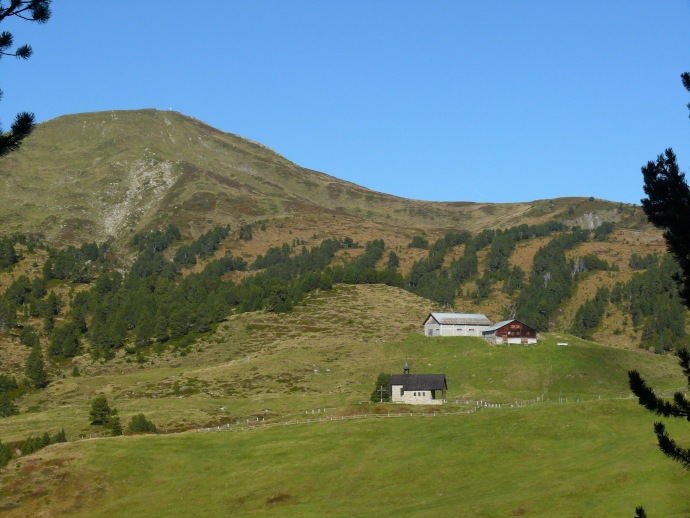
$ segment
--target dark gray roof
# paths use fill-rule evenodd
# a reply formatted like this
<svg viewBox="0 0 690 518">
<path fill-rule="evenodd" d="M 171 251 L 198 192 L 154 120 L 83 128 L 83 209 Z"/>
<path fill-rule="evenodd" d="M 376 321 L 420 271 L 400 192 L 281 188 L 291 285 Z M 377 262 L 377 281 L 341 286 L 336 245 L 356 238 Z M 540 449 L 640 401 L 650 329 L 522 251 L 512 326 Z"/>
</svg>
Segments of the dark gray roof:
<svg viewBox="0 0 690 518">
<path fill-rule="evenodd" d="M 404 391 L 415 390 L 447 390 L 446 374 L 397 374 L 391 376 L 391 385 L 402 385 Z"/>
<path fill-rule="evenodd" d="M 509 324 L 515 321 L 514 319 L 512 320 L 507 320 L 499 322 L 490 327 L 483 331 L 483 334 L 490 334 L 490 333 L 499 329 L 505 325 Z"/>
</svg>

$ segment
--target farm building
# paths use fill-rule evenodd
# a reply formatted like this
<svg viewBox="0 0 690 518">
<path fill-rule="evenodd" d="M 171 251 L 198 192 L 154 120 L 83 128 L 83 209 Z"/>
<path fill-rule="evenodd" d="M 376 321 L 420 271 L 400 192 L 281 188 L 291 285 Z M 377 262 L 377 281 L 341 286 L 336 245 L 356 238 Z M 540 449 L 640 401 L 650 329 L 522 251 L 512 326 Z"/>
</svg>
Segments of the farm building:
<svg viewBox="0 0 690 518">
<path fill-rule="evenodd" d="M 406 363 L 403 375 L 391 375 L 391 401 L 395 403 L 418 404 L 441 404 L 445 402 L 447 386 L 446 378 L 445 374 L 410 374 L 409 365 Z M 437 394 L 440 390 L 440 398 L 437 399 Z"/>
<path fill-rule="evenodd" d="M 491 322 L 485 315 L 481 314 L 447 313 L 430 313 L 424 323 L 424 334 L 427 336 L 482 336 L 482 332 L 491 327 Z"/>
<path fill-rule="evenodd" d="M 500 321 L 482 332 L 483 336 L 486 340 L 496 344 L 532 344 L 537 342 L 537 333 L 535 329 L 517 320 L 512 320 Z"/>
</svg>

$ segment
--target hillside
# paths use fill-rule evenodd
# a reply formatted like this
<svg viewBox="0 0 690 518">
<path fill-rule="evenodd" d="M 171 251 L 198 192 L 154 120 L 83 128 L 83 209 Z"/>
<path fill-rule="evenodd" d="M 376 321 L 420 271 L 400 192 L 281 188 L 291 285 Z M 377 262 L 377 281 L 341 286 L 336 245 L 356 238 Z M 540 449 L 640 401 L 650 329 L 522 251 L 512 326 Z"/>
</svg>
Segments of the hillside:
<svg viewBox="0 0 690 518">
<path fill-rule="evenodd" d="M 216 129 L 175 112 L 143 110 L 68 115 L 40 124 L 20 150 L 0 160 L 0 171 L 6 187 L 0 193 L 0 235 L 19 233 L 43 236 L 47 245 L 61 247 L 89 242 L 107 243 L 119 268 L 124 271 L 135 257 L 129 241 L 137 234 L 172 224 L 179 228 L 185 243 L 215 228 L 230 224 L 231 232 L 217 255 L 230 252 L 252 262 L 257 256 L 282 245 L 313 247 L 328 239 L 350 238 L 361 245 L 373 239 L 384 239 L 386 251 L 397 254 L 401 274 L 408 275 L 415 263 L 427 258 L 428 251 L 408 246 L 414 237 L 423 236 L 430 245 L 449 232 L 469 232 L 475 235 L 489 229 L 506 229 L 552 223 L 594 229 L 607 222 L 616 227 L 604 243 L 586 243 L 568 252 L 572 260 L 592 253 L 609 262 L 616 271 L 582 277 L 572 297 L 562 302 L 561 312 L 553 317 L 553 328 L 566 330 L 572 326 L 578 308 L 595 294 L 596 286 L 629 280 L 634 272 L 628 267 L 632 254 L 665 253 L 660 233 L 649 225 L 639 207 L 586 198 L 567 198 L 507 204 L 460 202 L 439 203 L 404 199 L 372 191 L 324 174 L 303 168 L 258 143 Z M 515 297 L 505 293 L 502 279 L 491 278 L 486 295 L 476 298 L 476 275 L 458 282 L 455 296 L 435 297 L 437 303 L 454 306 L 458 311 L 481 311 L 497 322 L 511 313 Z M 598 340 L 620 346 L 636 346 L 641 340 L 641 329 L 627 326 L 624 314 L 610 311 L 596 332 Z M 552 240 L 547 235 L 518 242 L 510 253 L 509 264 L 529 273 L 536 251 Z M 452 261 L 462 258 L 463 246 L 447 251 L 444 266 L 450 269 Z M 338 254 L 343 265 L 361 252 L 355 249 Z M 478 275 L 486 268 L 486 249 L 478 251 Z M 240 230 L 246 224 L 254 227 L 252 240 L 241 239 Z M 0 290 L 22 273 L 17 270 L 0 285 Z M 46 257 L 37 257 L 31 261 L 40 269 Z M 456 190 L 461 193 L 462 177 Z M 452 196 L 453 187 L 445 190 Z"/>
<path fill-rule="evenodd" d="M 376 192 L 300 167 L 261 145 L 173 112 L 145 111 L 68 115 L 40 125 L 19 152 L 0 160 L 5 187 L 0 196 L 0 506 L 8 516 L 75 516 L 153 514 L 333 515 L 394 513 L 481 516 L 552 516 L 554 506 L 571 516 L 619 515 L 631 509 L 631 498 L 642 494 L 659 516 L 684 515 L 687 510 L 654 491 L 661 478 L 679 492 L 683 482 L 656 450 L 648 417 L 628 395 L 627 372 L 635 368 L 665 396 L 685 383 L 670 352 L 687 338 L 687 311 L 680 302 L 661 234 L 647 223 L 639 207 L 584 197 L 510 204 L 442 203 L 407 200 Z M 493 322 L 515 315 L 538 328 L 540 341 L 536 346 L 497 347 L 479 338 L 426 338 L 421 325 L 430 311 L 484 312 Z M 446 405 L 423 408 L 369 402 L 379 373 L 399 373 L 407 360 L 415 373 L 446 373 L 449 385 Z M 153 437 L 108 437 L 142 413 L 165 435 Z M 98 396 L 118 410 L 105 427 L 91 422 L 90 413 Z M 295 424 L 316 414 L 338 420 Z M 603 467 L 592 469 L 593 456 Z"/>
<path fill-rule="evenodd" d="M 656 451 L 651 430 L 652 417 L 626 396 L 626 369 L 637 368 L 664 394 L 683 385 L 683 377 L 672 358 L 620 350 L 566 336 L 546 335 L 538 347 L 497 348 L 473 338 L 427 339 L 413 332 L 426 305 L 423 299 L 384 286 L 358 286 L 315 294 L 291 315 L 246 313 L 230 319 L 188 354 L 155 354 L 143 368 L 120 357 L 106 364 L 80 361 L 82 375 L 57 377 L 47 389 L 23 397 L 19 415 L 3 419 L 3 441 L 19 441 L 31 435 L 65 429 L 69 440 L 17 460 L 0 473 L 0 502 L 7 515 L 124 516 L 149 511 L 162 516 L 202 511 L 209 516 L 266 514 L 278 516 L 367 514 L 373 509 L 387 515 L 396 510 L 423 517 L 432 508 L 442 515 L 491 516 L 522 512 L 534 516 L 552 516 L 555 505 L 573 515 L 623 513 L 637 497 L 666 516 L 681 516 L 685 510 L 658 489 L 658 479 L 669 480 L 663 490 L 682 490 L 680 470 Z M 416 372 L 445 372 L 449 380 L 448 404 L 434 410 L 439 418 L 407 417 L 281 426 L 298 419 L 432 411 L 425 409 L 367 403 L 378 371 L 398 372 L 407 357 Z M 89 404 L 97 394 L 106 395 L 124 423 L 141 411 L 169 435 L 78 440 L 107 435 L 102 427 L 89 425 Z M 503 405 L 468 415 L 450 415 L 475 408 L 463 401 L 477 399 Z M 238 431 L 175 434 L 171 432 L 231 424 Z M 263 429 L 245 430 L 246 422 L 258 420 Z M 434 499 L 427 500 L 428 486 L 434 486 Z M 530 400 L 531 404 L 515 408 L 514 403 Z M 565 338 L 569 347 L 555 346 Z M 395 322 L 388 317 L 397 310 Z"/>
<path fill-rule="evenodd" d="M 0 193 L 0 214 L 4 232 L 37 232 L 45 235 L 51 244 L 79 244 L 85 241 L 125 240 L 137 232 L 173 222 L 189 237 L 195 237 L 214 226 L 276 220 L 293 230 L 309 229 L 318 234 L 327 230 L 340 234 L 355 226 L 381 238 L 425 232 L 460 228 L 474 232 L 487 228 L 502 228 L 523 224 L 534 224 L 557 218 L 588 227 L 607 220 L 624 220 L 629 224 L 639 223 L 639 214 L 633 206 L 621 211 L 618 203 L 574 198 L 506 204 L 473 203 L 466 201 L 443 203 L 408 200 L 376 192 L 297 165 L 260 144 L 232 134 L 221 132 L 199 121 L 174 112 L 143 110 L 68 115 L 40 124 L 19 151 L 0 160 L 0 171 L 5 187 Z M 457 186 L 443 189 L 450 196 L 463 193 L 461 177 Z"/>
</svg>

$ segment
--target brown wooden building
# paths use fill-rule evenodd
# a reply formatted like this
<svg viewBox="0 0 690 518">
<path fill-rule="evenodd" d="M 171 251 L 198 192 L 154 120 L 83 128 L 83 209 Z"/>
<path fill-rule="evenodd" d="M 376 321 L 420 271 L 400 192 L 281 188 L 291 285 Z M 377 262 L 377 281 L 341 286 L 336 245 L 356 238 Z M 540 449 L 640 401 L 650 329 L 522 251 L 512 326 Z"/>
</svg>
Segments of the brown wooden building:
<svg viewBox="0 0 690 518">
<path fill-rule="evenodd" d="M 486 340 L 496 344 L 532 344 L 537 342 L 537 331 L 533 328 L 517 320 L 512 320 L 500 321 L 482 332 L 483 336 Z"/>
</svg>

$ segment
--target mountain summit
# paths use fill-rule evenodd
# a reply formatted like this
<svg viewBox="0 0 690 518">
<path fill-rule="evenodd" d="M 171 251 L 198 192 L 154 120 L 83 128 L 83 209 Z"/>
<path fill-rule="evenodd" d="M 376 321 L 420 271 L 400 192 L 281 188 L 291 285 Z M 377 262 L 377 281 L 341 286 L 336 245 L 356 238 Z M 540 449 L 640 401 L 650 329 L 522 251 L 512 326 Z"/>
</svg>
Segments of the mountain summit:
<svg viewBox="0 0 690 518">
<path fill-rule="evenodd" d="M 614 204 L 580 198 L 505 204 L 430 202 L 410 200 L 372 191 L 354 184 L 297 165 L 259 143 L 215 129 L 199 121 L 176 112 L 147 109 L 134 111 L 116 111 L 67 115 L 40 124 L 19 151 L 0 160 L 0 174 L 5 188 L 0 191 L 0 216 L 4 223 L 4 231 L 41 232 L 51 242 L 58 244 L 78 244 L 85 240 L 121 240 L 139 231 L 173 222 L 187 235 L 195 236 L 217 225 L 237 225 L 278 218 L 330 218 L 334 227 L 361 224 L 380 226 L 388 230 L 461 228 L 473 231 L 540 222 L 558 215 L 573 217 L 573 204 L 584 215 L 612 211 Z M 459 177 L 457 191 L 462 193 L 462 181 Z"/>
</svg>

